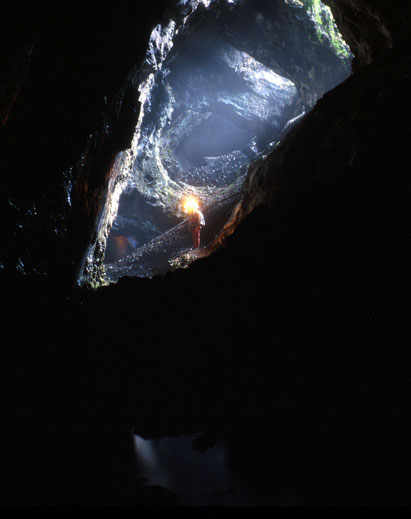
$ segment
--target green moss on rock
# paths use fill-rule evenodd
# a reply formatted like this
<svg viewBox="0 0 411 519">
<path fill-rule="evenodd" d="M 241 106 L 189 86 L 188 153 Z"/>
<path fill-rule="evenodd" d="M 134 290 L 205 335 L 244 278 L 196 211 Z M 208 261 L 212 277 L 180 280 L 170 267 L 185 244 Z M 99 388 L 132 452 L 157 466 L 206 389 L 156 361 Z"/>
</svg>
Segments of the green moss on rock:
<svg viewBox="0 0 411 519">
<path fill-rule="evenodd" d="M 304 6 L 308 14 L 315 24 L 317 38 L 321 43 L 328 41 L 330 46 L 334 53 L 348 65 L 351 54 L 349 47 L 344 41 L 336 25 L 330 8 L 322 3 L 321 0 L 303 0 Z"/>
</svg>

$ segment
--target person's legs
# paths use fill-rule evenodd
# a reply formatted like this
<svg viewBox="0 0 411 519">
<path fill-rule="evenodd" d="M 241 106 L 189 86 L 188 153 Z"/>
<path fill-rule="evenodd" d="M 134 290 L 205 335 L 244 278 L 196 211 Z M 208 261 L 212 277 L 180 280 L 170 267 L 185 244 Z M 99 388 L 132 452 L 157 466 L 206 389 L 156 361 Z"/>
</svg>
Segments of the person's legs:
<svg viewBox="0 0 411 519">
<path fill-rule="evenodd" d="M 192 230 L 193 247 L 195 248 L 199 248 L 200 246 L 200 228 L 196 228 Z"/>
</svg>

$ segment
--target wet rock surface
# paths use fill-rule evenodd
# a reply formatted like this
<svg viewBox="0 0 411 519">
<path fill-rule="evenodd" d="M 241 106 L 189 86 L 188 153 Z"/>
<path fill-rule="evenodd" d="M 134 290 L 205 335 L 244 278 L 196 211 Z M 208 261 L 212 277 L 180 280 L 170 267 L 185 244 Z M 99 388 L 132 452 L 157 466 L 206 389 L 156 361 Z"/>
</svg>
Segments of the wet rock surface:
<svg viewBox="0 0 411 519">
<path fill-rule="evenodd" d="M 201 250 L 193 249 L 193 244 L 187 218 L 144 245 L 135 249 L 132 253 L 114 263 L 106 263 L 105 268 L 107 281 L 115 281 L 124 276 L 152 277 L 156 275 L 163 275 L 178 268 L 185 268 L 193 261 L 205 257 L 212 252 L 207 248 L 214 242 L 220 231 L 230 216 L 233 209 L 239 200 L 245 173 L 227 188 L 218 190 L 208 196 L 204 193 L 202 211 L 205 218 L 206 225 L 201 232 Z"/>
<path fill-rule="evenodd" d="M 8 328 L 12 327 L 12 316 L 19 316 L 10 340 L 3 345 L 1 405 L 8 422 L 2 426 L 2 457 L 6 483 L 2 490 L 3 503 L 129 503 L 132 488 L 132 503 L 175 502 L 175 497 L 160 489 L 137 490 L 147 484 L 124 473 L 125 458 L 112 456 L 132 430 L 144 438 L 203 434 L 226 444 L 226 465 L 241 478 L 242 485 L 252 493 L 254 505 L 409 505 L 409 386 L 410 364 L 409 292 L 411 288 L 407 162 L 399 151 L 387 158 L 395 167 L 396 177 L 381 175 L 389 167 L 364 139 L 398 150 L 410 137 L 394 123 L 409 91 L 397 87 L 405 80 L 404 56 L 395 53 L 354 76 L 325 99 L 287 135 L 281 156 L 301 147 L 301 133 L 305 124 L 329 152 L 322 157 L 333 157 L 341 145 L 327 126 L 345 124 L 337 115 L 342 110 L 351 122 L 349 135 L 356 143 L 357 166 L 342 177 L 319 175 L 315 161 L 307 163 L 305 153 L 291 155 L 302 162 L 292 167 L 305 175 L 271 207 L 259 206 L 243 219 L 224 247 L 183 269 L 149 280 L 123 276 L 117 283 L 92 292 L 83 289 L 61 297 L 54 288 L 2 277 L 2 308 L 8 308 Z M 85 435 L 84 424 L 114 424 L 119 428 L 119 435 L 104 434 Z M 344 99 L 357 100 L 351 114 L 344 110 Z M 375 113 L 376 94 L 384 117 L 370 120 Z M 130 486 L 113 485 L 113 478 L 125 479 Z M 95 441 L 95 450 L 85 448 L 87 436 Z M 272 188 L 273 201 L 279 187 L 274 174 Z M 226 499 L 227 489 L 219 487 L 220 498 Z M 327 172 L 336 172 L 329 158 Z M 195 445 L 202 449 L 207 445 L 198 439 Z M 402 91 L 403 102 L 393 105 Z"/>
<path fill-rule="evenodd" d="M 186 172 L 180 172 L 176 173 L 176 179 L 182 181 L 186 182 L 193 186 L 206 186 L 221 187 L 228 186 L 236 180 L 238 171 L 242 165 L 249 163 L 250 158 L 240 150 L 236 150 L 228 154 L 218 157 L 207 157 L 203 159 L 208 165 L 190 169 Z"/>
<path fill-rule="evenodd" d="M 331 7 L 339 28 L 350 47 L 355 57 L 353 61 L 353 69 L 357 71 L 384 55 L 386 51 L 394 46 L 408 45 L 410 18 L 409 6 L 404 1 L 398 0 L 391 6 L 382 0 L 365 0 L 360 2 L 355 0 L 326 0 L 323 2 Z M 396 15 L 401 11 L 401 16 Z"/>
<path fill-rule="evenodd" d="M 379 62 L 366 68 L 323 97 L 312 111 L 298 121 L 267 159 L 258 161 L 251 167 L 243 188 L 241 200 L 221 236 L 231 233 L 241 219 L 260 204 L 275 205 L 292 196 L 297 196 L 299 192 L 318 189 L 327 191 L 331 189 L 345 193 L 351 188 L 356 190 L 357 195 L 372 212 L 384 211 L 384 204 L 391 204 L 386 198 L 375 194 L 374 189 L 379 190 L 385 184 L 386 196 L 391 193 L 394 198 L 401 197 L 396 190 L 405 179 L 404 163 L 398 151 L 399 141 L 382 156 L 377 155 L 371 160 L 364 158 L 365 150 L 357 144 L 357 136 L 361 135 L 362 144 L 367 143 L 367 151 L 378 139 L 382 148 L 386 147 L 385 132 L 397 121 L 408 117 L 401 106 L 391 106 L 387 100 L 408 81 L 408 61 L 405 48 L 399 47 Z M 357 133 L 347 135 L 346 128 L 359 114 L 358 105 L 363 105 L 365 110 L 372 105 L 380 108 L 372 119 L 376 131 L 368 133 L 371 116 L 357 121 L 359 126 L 364 125 L 362 129 L 358 128 Z M 322 117 L 322 107 L 332 107 L 333 112 L 325 122 Z M 394 169 L 397 173 L 396 181 L 392 182 L 386 173 Z M 405 196 L 397 210 L 407 212 Z M 407 132 L 401 132 L 397 138 L 402 141 Z M 378 88 L 371 88 L 373 81 L 378 81 Z M 309 139 L 306 135 L 317 135 L 318 139 Z M 298 154 L 294 153 L 297 140 L 299 144 Z M 345 91 L 350 91 L 350 98 L 344 96 Z M 335 154 L 333 158 L 328 153 Z"/>
<path fill-rule="evenodd" d="M 0 104 L 8 112 L 11 101 L 15 101 L 1 132 L 2 147 L 8 154 L 3 153 L 0 165 L 2 176 L 7 178 L 1 191 L 1 238 L 10 244 L 1 250 L 1 263 L 7 271 L 24 272 L 45 277 L 53 276 L 70 286 L 84 264 L 84 257 L 89 244 L 95 238 L 96 222 L 103 208 L 111 168 L 117 154 L 130 144 L 139 110 L 139 103 L 132 86 L 137 84 L 136 69 L 144 58 L 151 30 L 163 15 L 167 1 L 161 0 L 152 5 L 125 1 L 107 8 L 88 1 L 76 6 L 47 0 L 28 6 L 26 2 L 18 0 L 1 4 L 2 46 L 0 90 L 1 96 Z M 109 61 L 113 65 L 110 73 L 106 67 Z"/>
<path fill-rule="evenodd" d="M 0 267 L 2 331 L 0 392 L 2 481 L 0 499 L 2 504 L 174 504 L 177 497 L 142 480 L 132 444 L 131 430 L 145 438 L 200 434 L 226 442 L 226 463 L 254 493 L 254 504 L 308 506 L 409 505 L 410 410 L 410 228 L 409 126 L 398 122 L 410 120 L 410 31 L 392 39 L 394 47 L 373 45 L 374 19 L 344 18 L 344 7 L 354 14 L 369 1 L 335 0 L 348 38 L 369 44 L 373 61 L 322 100 L 306 118 L 300 120 L 272 156 L 255 167 L 255 175 L 250 175 L 250 210 L 226 241 L 226 247 L 173 273 L 148 279 L 123 277 L 115 284 L 96 290 L 63 290 L 59 279 L 16 272 L 3 258 Z M 33 140 L 19 150 L 21 160 L 2 177 L 7 189 L 29 205 L 36 196 L 47 195 L 40 213 L 26 215 L 19 204 L 7 203 L 3 243 L 12 247 L 6 258 L 30 257 L 48 273 L 56 265 L 54 239 L 35 246 L 36 237 L 54 236 L 56 219 L 62 209 L 51 164 L 62 165 L 61 151 L 77 154 L 61 146 L 66 120 L 79 119 L 73 147 L 79 147 L 96 105 L 90 104 L 84 117 L 61 113 L 66 105 L 59 96 L 47 105 L 55 126 L 38 117 L 22 130 L 21 139 L 30 134 Z M 379 20 L 395 34 L 410 18 L 410 3 L 400 3 L 400 12 L 385 2 L 372 2 L 378 8 Z M 33 107 L 20 92 L 17 120 L 7 119 L 13 130 L 5 142 L 12 142 L 16 129 Z M 36 176 L 23 186 L 19 169 L 31 159 Z M 78 59 L 70 68 L 73 82 L 78 76 Z M 48 149 L 52 149 L 44 169 L 39 158 Z M 27 241 L 33 220 L 37 222 L 36 233 Z M 11 240 L 12 232 L 25 222 L 27 226 Z M 73 35 L 69 26 L 66 44 L 71 48 Z M 230 489 L 220 486 L 216 500 Z M 267 192 L 258 191 L 259 177 Z M 1 163 L 10 166 L 16 155 Z M 41 121 L 37 133 L 30 131 Z"/>
<path fill-rule="evenodd" d="M 163 211 L 163 218 L 174 219 L 183 194 L 188 188 L 195 193 L 201 186 L 226 187 L 236 179 L 238 170 L 272 148 L 288 122 L 306 110 L 327 90 L 349 75 L 349 51 L 334 30 L 331 15 L 321 8 L 316 17 L 307 9 L 281 2 L 271 3 L 242 2 L 240 6 L 215 1 L 207 8 L 201 3 L 184 24 L 159 27 L 153 33 L 146 62 L 156 70 L 150 83 L 142 89 L 142 117 L 135 146 L 128 188 L 128 199 L 143 197 L 147 204 Z M 151 221 L 148 215 L 142 225 L 137 211 L 131 213 L 129 200 L 120 199 L 118 215 L 113 225 L 116 233 L 127 236 L 132 226 L 145 243 L 153 238 L 150 231 L 143 237 L 144 225 L 150 227 Z M 331 45 L 336 42 L 342 46 L 338 53 Z M 159 234 L 166 229 L 156 229 Z"/>
<path fill-rule="evenodd" d="M 342 42 L 336 45 L 339 36 L 334 32 L 333 23 L 318 1 L 309 1 L 304 4 L 300 2 L 267 2 L 263 0 L 244 0 L 240 10 L 235 10 L 228 16 L 223 16 L 221 24 L 228 40 L 238 49 L 248 53 L 268 68 L 289 79 L 295 84 L 303 105 L 310 109 L 324 93 L 338 84 L 346 77 L 349 70 L 349 52 Z M 293 25 L 292 32 L 286 29 Z"/>
</svg>

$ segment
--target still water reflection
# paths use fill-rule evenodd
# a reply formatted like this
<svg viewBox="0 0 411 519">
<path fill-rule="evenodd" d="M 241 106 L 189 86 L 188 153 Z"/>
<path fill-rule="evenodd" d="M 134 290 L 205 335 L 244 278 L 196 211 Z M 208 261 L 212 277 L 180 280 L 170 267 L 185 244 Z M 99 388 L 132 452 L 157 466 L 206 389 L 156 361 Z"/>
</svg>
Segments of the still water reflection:
<svg viewBox="0 0 411 519">
<path fill-rule="evenodd" d="M 202 453 L 192 448 L 193 436 L 166 437 L 159 440 L 147 439 L 134 435 L 135 450 L 140 472 L 140 477 L 150 485 L 159 485 L 175 493 L 181 505 L 192 506 L 252 506 L 268 504 L 267 499 L 254 489 L 246 488 L 241 478 L 232 473 L 226 463 L 226 448 L 223 442 L 218 442 L 212 447 Z M 272 494 L 269 500 L 278 501 Z"/>
</svg>

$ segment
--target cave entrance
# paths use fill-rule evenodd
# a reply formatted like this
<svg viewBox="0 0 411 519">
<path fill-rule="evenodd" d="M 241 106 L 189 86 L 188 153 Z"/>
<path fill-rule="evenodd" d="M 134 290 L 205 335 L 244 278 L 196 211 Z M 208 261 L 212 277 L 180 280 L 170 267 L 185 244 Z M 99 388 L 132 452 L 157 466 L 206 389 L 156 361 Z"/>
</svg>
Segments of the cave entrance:
<svg viewBox="0 0 411 519">
<path fill-rule="evenodd" d="M 274 148 L 293 124 L 308 111 L 322 94 L 346 78 L 350 72 L 349 50 L 340 38 L 336 47 L 336 29 L 329 10 L 316 0 L 303 2 L 287 0 L 231 2 L 216 0 L 204 2 L 177 2 L 185 15 L 179 23 L 173 20 L 167 25 L 156 27 L 152 34 L 144 66 L 150 73 L 140 86 L 141 113 L 132 149 L 126 162 L 128 181 L 119 201 L 118 211 L 108 238 L 105 259 L 106 269 L 109 279 L 114 280 L 125 274 L 146 277 L 164 273 L 176 266 L 183 266 L 182 257 L 193 245 L 180 207 L 184 195 L 195 195 L 207 220 L 202 235 L 202 244 L 206 246 L 211 243 L 227 220 L 240 197 L 243 183 L 250 163 L 262 158 Z"/>
</svg>

